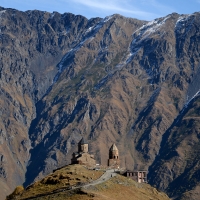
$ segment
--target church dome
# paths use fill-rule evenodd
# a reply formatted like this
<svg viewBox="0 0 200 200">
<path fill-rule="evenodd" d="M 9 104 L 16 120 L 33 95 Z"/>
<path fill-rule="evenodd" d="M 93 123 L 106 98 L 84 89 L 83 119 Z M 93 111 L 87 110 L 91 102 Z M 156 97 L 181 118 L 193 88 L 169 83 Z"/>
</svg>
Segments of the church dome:
<svg viewBox="0 0 200 200">
<path fill-rule="evenodd" d="M 110 151 L 118 151 L 118 149 L 115 144 L 113 144 L 110 149 Z"/>
<path fill-rule="evenodd" d="M 83 145 L 84 144 L 88 144 L 87 140 L 82 137 L 82 138 L 79 143 L 79 144 Z"/>
</svg>

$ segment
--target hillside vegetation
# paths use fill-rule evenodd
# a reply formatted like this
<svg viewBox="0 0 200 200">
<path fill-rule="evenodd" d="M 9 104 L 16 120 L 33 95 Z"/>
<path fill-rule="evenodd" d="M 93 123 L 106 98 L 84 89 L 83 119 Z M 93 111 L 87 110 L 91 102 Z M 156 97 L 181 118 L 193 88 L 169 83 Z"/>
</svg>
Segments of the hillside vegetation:
<svg viewBox="0 0 200 200">
<path fill-rule="evenodd" d="M 19 185 L 11 195 L 7 197 L 7 200 L 21 200 L 36 199 L 41 200 L 50 199 L 65 200 L 63 199 L 76 200 L 80 199 L 87 200 L 101 200 L 108 199 L 119 200 L 123 199 L 132 200 L 170 200 L 165 193 L 159 192 L 154 188 L 147 184 L 140 184 L 136 182 L 121 175 L 118 175 L 110 179 L 109 180 L 93 186 L 84 187 L 89 183 L 99 178 L 103 173 L 103 171 L 89 170 L 82 166 L 78 165 L 71 165 L 55 171 L 55 172 L 29 186 L 24 190 Z"/>
</svg>

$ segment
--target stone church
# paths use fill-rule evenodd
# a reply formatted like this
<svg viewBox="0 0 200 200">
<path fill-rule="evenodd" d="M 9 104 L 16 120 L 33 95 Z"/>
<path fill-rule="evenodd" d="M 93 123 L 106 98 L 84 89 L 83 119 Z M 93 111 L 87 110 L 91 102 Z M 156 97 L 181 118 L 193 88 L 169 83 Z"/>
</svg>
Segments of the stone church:
<svg viewBox="0 0 200 200">
<path fill-rule="evenodd" d="M 88 149 L 88 143 L 83 137 L 78 144 L 78 152 L 74 152 L 72 155 L 71 164 L 78 164 L 85 165 L 89 167 L 94 167 L 96 164 L 96 162 L 93 155 L 89 154 Z"/>
<path fill-rule="evenodd" d="M 113 144 L 110 149 L 109 152 L 108 166 L 112 168 L 119 168 L 120 166 L 119 152 L 118 149 L 115 144 Z"/>
<path fill-rule="evenodd" d="M 89 154 L 88 149 L 88 142 L 83 138 L 79 141 L 78 146 L 78 152 L 74 152 L 72 155 L 71 164 L 79 164 L 84 165 L 90 167 L 94 167 L 96 166 L 96 162 L 94 158 L 94 155 Z M 117 169 L 118 167 L 119 169 L 120 165 L 119 153 L 118 149 L 114 143 L 110 148 L 109 151 L 108 167 Z"/>
</svg>

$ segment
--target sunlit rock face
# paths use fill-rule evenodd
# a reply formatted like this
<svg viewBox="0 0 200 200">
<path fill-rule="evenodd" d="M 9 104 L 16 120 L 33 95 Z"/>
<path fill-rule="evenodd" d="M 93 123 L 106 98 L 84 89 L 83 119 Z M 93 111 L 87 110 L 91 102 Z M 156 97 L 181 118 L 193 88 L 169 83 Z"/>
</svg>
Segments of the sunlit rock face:
<svg viewBox="0 0 200 200">
<path fill-rule="evenodd" d="M 77 144 L 83 136 L 90 142 L 89 151 L 94 155 L 97 162 L 103 165 L 107 165 L 109 147 L 114 143 L 118 146 L 121 167 L 126 167 L 131 170 L 136 166 L 142 169 L 149 169 L 149 179 L 150 183 L 163 190 L 167 191 L 169 195 L 182 199 L 187 198 L 186 190 L 190 189 L 190 196 L 195 196 L 199 184 L 198 173 L 198 144 L 199 140 L 198 131 L 198 93 L 200 88 L 199 79 L 199 58 L 200 46 L 199 40 L 200 14 L 184 15 L 173 14 L 148 22 L 116 15 L 110 16 L 103 19 L 99 18 L 87 19 L 83 16 L 67 13 L 63 14 L 34 11 L 21 12 L 16 10 L 0 8 L 0 108 L 0 185 L 4 195 L 10 193 L 16 185 L 23 184 L 27 185 L 49 173 L 54 169 L 70 163 L 72 154 L 76 149 Z M 187 189 L 187 184 L 191 185 Z"/>
</svg>

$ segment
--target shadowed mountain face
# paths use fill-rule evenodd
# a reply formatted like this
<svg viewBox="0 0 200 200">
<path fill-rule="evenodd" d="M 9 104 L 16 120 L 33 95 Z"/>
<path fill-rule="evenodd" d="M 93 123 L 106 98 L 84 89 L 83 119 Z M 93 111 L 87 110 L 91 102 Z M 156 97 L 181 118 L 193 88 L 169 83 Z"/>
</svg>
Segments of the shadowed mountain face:
<svg viewBox="0 0 200 200">
<path fill-rule="evenodd" d="M 102 165 L 107 165 L 108 151 L 111 144 L 116 143 L 120 152 L 121 166 L 132 170 L 135 165 L 141 168 L 149 168 L 150 183 L 163 190 L 167 191 L 169 195 L 181 199 L 187 198 L 187 194 L 194 199 L 199 189 L 198 154 L 198 92 L 200 88 L 199 76 L 200 28 L 200 12 L 192 15 L 179 15 L 175 13 L 153 21 L 147 22 L 115 15 L 103 19 L 97 18 L 88 20 L 84 17 L 67 13 L 63 14 L 34 11 L 20 12 L 16 10 L 0 8 L 0 93 L 1 97 L 0 122 L 0 185 L 4 194 L 10 193 L 15 186 L 23 183 L 27 185 L 49 173 L 56 168 L 70 163 L 71 153 L 76 150 L 77 144 L 83 135 L 90 141 L 89 150 Z"/>
<path fill-rule="evenodd" d="M 198 192 L 199 194 L 200 168 L 200 145 L 199 141 L 200 139 L 199 130 L 200 100 L 199 96 L 193 99 L 184 109 L 182 113 L 177 118 L 169 129 L 167 130 L 165 139 L 163 142 L 160 154 L 151 167 L 151 171 L 150 182 L 152 183 L 161 189 L 166 191 L 172 196 L 182 200 L 191 199 L 198 199 L 199 197 Z M 161 180 L 165 180 L 164 182 Z"/>
</svg>

